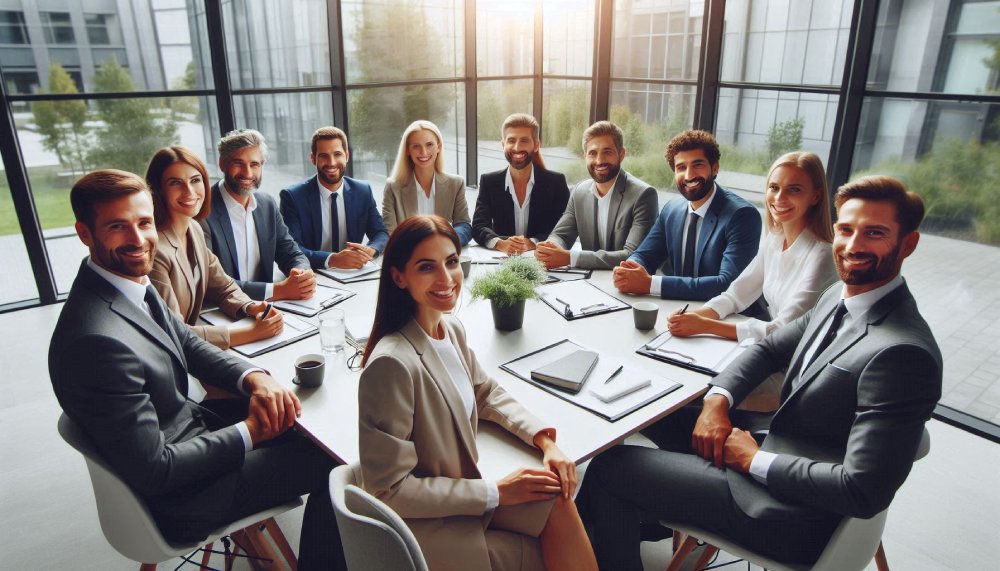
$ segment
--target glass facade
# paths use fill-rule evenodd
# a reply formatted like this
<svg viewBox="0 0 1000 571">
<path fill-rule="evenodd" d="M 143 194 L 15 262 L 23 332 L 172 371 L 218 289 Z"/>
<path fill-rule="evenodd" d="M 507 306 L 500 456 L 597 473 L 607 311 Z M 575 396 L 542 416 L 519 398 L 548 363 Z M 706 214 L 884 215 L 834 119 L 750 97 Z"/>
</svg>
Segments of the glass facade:
<svg viewBox="0 0 1000 571">
<path fill-rule="evenodd" d="M 93 168 L 112 167 L 143 171 L 153 148 L 182 143 L 204 157 L 217 177 L 215 144 L 222 133 L 236 127 L 255 127 L 267 136 L 271 152 L 262 189 L 270 194 L 313 173 L 308 144 L 314 128 L 333 123 L 348 129 L 353 174 L 380 188 L 394 161 L 402 130 L 415 118 L 435 121 L 444 135 L 445 167 L 474 185 L 480 173 L 505 167 L 499 140 L 500 122 L 511 112 L 540 113 L 545 163 L 574 182 L 587 178 L 580 150 L 583 129 L 595 120 L 610 118 L 625 130 L 626 169 L 669 193 L 673 178 L 662 157 L 666 141 L 682 129 L 696 127 L 714 131 L 723 148 L 721 183 L 760 204 L 767 168 L 777 155 L 796 148 L 817 152 L 831 170 L 831 185 L 875 171 L 901 177 L 926 198 L 929 216 L 912 270 L 944 260 L 963 276 L 917 294 L 946 354 L 946 405 L 991 422 L 1000 422 L 1000 357 L 994 348 L 976 346 L 975 331 L 995 331 L 1000 300 L 975 283 L 982 267 L 1000 267 L 999 189 L 993 173 L 1000 157 L 1000 0 L 882 0 L 876 6 L 845 0 L 728 0 L 719 14 L 705 0 L 512 0 L 505 2 L 374 0 L 223 0 L 217 4 L 193 0 L 0 0 L 0 63 L 3 102 L 12 113 L 8 131 L 19 139 L 25 168 L 5 171 L 0 196 L 0 233 L 6 265 L 20 279 L 0 285 L 0 305 L 66 292 L 84 250 L 74 234 L 65 192 L 78 175 Z M 40 296 L 25 260 L 46 257 L 56 274 L 57 290 Z M 11 202 L 11 188 L 31 191 L 38 220 L 18 221 Z M 27 251 L 21 226 L 42 237 L 42 251 Z M 866 78 L 851 72 L 867 65 Z"/>
</svg>

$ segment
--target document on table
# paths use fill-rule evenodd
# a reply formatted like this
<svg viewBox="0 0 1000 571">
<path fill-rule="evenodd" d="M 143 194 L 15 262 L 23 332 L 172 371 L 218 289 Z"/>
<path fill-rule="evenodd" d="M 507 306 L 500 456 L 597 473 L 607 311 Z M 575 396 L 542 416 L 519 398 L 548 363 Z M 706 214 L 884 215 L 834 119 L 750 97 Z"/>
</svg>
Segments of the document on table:
<svg viewBox="0 0 1000 571">
<path fill-rule="evenodd" d="M 698 335 L 687 337 L 675 337 L 669 332 L 665 332 L 638 349 L 637 353 L 699 372 L 714 376 L 723 370 L 749 346 L 753 344 L 752 339 L 742 343 L 732 340 L 710 335 Z"/>
<path fill-rule="evenodd" d="M 610 421 L 615 421 L 680 387 L 680 383 L 658 375 L 651 374 L 633 364 L 605 353 L 588 348 L 571 340 L 566 339 L 500 365 L 501 369 L 537 387 Z M 598 361 L 587 378 L 581 391 L 574 394 L 532 379 L 531 372 L 580 350 L 598 352 Z M 621 366 L 621 372 L 615 372 Z"/>
<path fill-rule="evenodd" d="M 254 357 L 295 342 L 319 332 L 318 326 L 308 322 L 296 316 L 286 313 L 282 315 L 284 326 L 281 333 L 276 336 L 232 347 L 236 352 L 248 357 Z M 251 324 L 254 318 L 250 317 L 234 320 L 218 309 L 202 313 L 199 317 L 211 325 L 226 325 L 231 328 L 239 326 Z"/>
<path fill-rule="evenodd" d="M 631 308 L 629 304 L 605 292 L 589 282 L 584 280 L 572 280 L 543 285 L 536 288 L 540 299 L 567 320 L 572 320 Z"/>
<path fill-rule="evenodd" d="M 317 272 L 341 283 L 352 283 L 379 279 L 379 275 L 380 265 L 372 261 L 368 261 L 361 268 L 355 269 L 325 268 L 317 270 Z"/>
<path fill-rule="evenodd" d="M 473 264 L 499 264 L 511 257 L 501 251 L 488 248 L 481 246 L 468 246 L 462 250 L 461 255 L 465 255 L 470 257 Z M 534 257 L 533 251 L 528 251 L 521 254 L 522 257 Z"/>
<path fill-rule="evenodd" d="M 274 306 L 281 310 L 298 314 L 307 317 L 312 317 L 323 311 L 357 294 L 352 291 L 317 283 L 314 296 L 306 300 L 284 300 L 274 302 Z"/>
</svg>

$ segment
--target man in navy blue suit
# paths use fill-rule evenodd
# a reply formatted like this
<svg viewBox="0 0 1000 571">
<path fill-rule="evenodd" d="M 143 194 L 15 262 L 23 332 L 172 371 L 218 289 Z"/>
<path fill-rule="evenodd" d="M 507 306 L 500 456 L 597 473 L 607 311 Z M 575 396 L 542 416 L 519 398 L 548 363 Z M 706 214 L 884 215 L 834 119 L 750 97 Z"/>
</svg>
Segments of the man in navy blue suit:
<svg viewBox="0 0 1000 571">
<path fill-rule="evenodd" d="M 622 293 L 650 294 L 669 299 L 707 300 L 723 292 L 757 254 L 762 225 L 760 214 L 750 203 L 720 186 L 715 180 L 719 170 L 720 151 L 713 135 L 705 131 L 688 130 L 676 135 L 668 144 L 666 154 L 667 162 L 675 174 L 677 189 L 683 198 L 670 201 L 662 209 L 653 227 L 634 253 L 614 270 L 614 284 Z M 654 276 L 658 267 L 664 275 Z"/>
<path fill-rule="evenodd" d="M 337 127 L 324 127 L 317 130 L 312 137 L 310 161 L 316 166 L 317 174 L 280 192 L 280 210 L 293 238 L 314 269 L 332 268 L 351 269 L 359 268 L 383 251 L 388 239 L 388 234 L 368 183 L 344 176 L 349 158 L 347 135 Z M 367 234 L 368 244 L 361 244 Z"/>
</svg>

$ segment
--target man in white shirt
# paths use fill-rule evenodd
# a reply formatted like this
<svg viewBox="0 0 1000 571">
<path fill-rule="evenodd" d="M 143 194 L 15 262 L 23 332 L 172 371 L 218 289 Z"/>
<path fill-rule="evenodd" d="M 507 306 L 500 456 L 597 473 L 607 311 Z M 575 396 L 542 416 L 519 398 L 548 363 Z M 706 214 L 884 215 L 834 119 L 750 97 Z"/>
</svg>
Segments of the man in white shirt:
<svg viewBox="0 0 1000 571">
<path fill-rule="evenodd" d="M 612 269 L 626 259 L 638 246 L 646 236 L 657 214 L 657 197 L 655 188 L 620 169 L 626 154 L 623 134 L 620 128 L 610 121 L 600 121 L 590 126 L 583 134 L 583 149 L 591 180 L 580 182 L 572 192 L 565 211 L 547 240 L 537 244 L 535 256 L 548 268 L 569 267 L 588 269 Z M 581 243 L 581 250 L 570 250 L 578 236 Z"/>
<path fill-rule="evenodd" d="M 279 213 L 275 199 L 266 193 L 258 193 L 268 152 L 263 135 L 253 129 L 240 129 L 226 134 L 219 142 L 219 166 L 224 174 L 224 180 L 211 186 L 213 210 L 201 224 L 206 236 L 206 242 L 218 258 L 226 274 L 232 276 L 247 295 L 256 300 L 310 299 L 315 291 L 316 281 L 307 259 L 298 249 Z M 274 264 L 288 277 L 280 281 L 274 282 Z"/>
<path fill-rule="evenodd" d="M 886 509 L 910 470 L 928 418 L 941 394 L 942 364 L 940 351 L 900 273 L 902 261 L 913 252 L 919 239 L 918 227 L 924 213 L 923 201 L 895 179 L 873 175 L 840 187 L 836 197 L 838 216 L 834 231 L 833 255 L 841 280 L 826 291 L 813 310 L 752 346 L 712 381 L 686 452 L 624 446 L 613 449 L 591 462 L 579 501 L 591 524 L 600 565 L 621 569 L 639 569 L 640 524 L 662 520 L 693 524 L 727 537 L 759 554 L 787 563 L 814 563 L 842 517 L 869 518 Z M 772 373 L 787 368 L 780 404 L 760 446 L 749 432 L 733 427 L 729 411 Z"/>
</svg>

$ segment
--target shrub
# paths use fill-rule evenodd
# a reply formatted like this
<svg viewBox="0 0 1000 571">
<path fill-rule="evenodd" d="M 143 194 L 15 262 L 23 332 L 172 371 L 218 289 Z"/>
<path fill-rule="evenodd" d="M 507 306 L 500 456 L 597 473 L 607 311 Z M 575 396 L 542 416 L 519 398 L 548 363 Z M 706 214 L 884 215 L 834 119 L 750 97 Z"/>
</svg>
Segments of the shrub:
<svg viewBox="0 0 1000 571">
<path fill-rule="evenodd" d="M 518 257 L 513 257 L 504 262 L 497 270 L 483 275 L 475 280 L 470 291 L 474 299 L 488 299 L 498 307 L 508 307 L 525 300 L 536 298 L 534 287 L 545 281 L 546 273 L 544 266 L 534 258 Z"/>
</svg>

